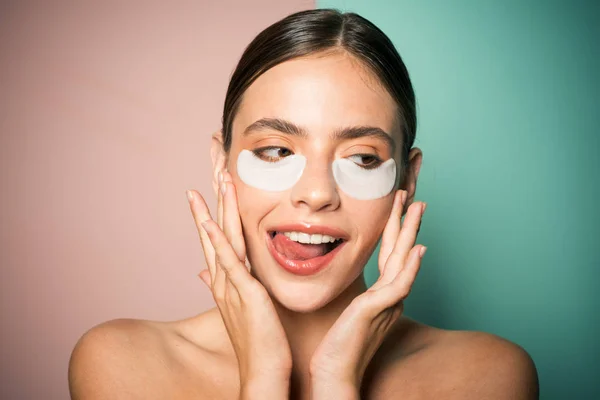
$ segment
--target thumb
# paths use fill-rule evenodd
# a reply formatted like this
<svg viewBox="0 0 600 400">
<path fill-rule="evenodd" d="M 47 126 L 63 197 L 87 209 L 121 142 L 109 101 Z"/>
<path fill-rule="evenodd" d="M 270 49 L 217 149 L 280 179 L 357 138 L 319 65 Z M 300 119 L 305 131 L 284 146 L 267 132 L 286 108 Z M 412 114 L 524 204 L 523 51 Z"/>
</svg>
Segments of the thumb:
<svg viewBox="0 0 600 400">
<path fill-rule="evenodd" d="M 211 281 L 210 274 L 208 270 L 209 269 L 203 269 L 198 275 L 198 276 L 205 284 L 210 290 L 211 288 Z"/>
</svg>

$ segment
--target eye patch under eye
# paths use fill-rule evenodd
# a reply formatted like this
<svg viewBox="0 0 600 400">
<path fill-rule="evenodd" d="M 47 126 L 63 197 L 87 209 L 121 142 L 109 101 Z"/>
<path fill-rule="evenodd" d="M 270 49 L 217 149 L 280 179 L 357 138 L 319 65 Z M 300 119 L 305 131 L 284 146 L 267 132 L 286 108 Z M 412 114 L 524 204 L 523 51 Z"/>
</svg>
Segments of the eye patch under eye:
<svg viewBox="0 0 600 400">
<path fill-rule="evenodd" d="M 251 151 L 244 149 L 239 154 L 237 162 L 237 173 L 241 180 L 248 185 L 266 191 L 284 191 L 289 189 L 295 185 L 302 175 L 306 162 L 306 157 L 295 154 L 283 158 L 275 162 L 271 162 L 263 160 L 258 157 Z"/>
<path fill-rule="evenodd" d="M 293 187 L 301 177 L 307 162 L 306 157 L 296 154 L 282 158 L 274 162 L 262 160 L 251 151 L 244 149 L 239 153 L 237 163 L 237 173 L 241 180 L 248 185 L 266 191 L 284 191 Z M 376 168 L 368 169 L 361 167 L 349 159 L 336 159 L 332 165 L 334 178 L 339 188 L 349 196 L 359 200 L 369 200 L 384 197 L 392 191 L 396 178 L 396 165 L 394 159 L 389 159 Z"/>
<path fill-rule="evenodd" d="M 396 162 L 391 158 L 375 168 L 371 169 L 365 169 L 353 162 L 347 159 L 338 159 L 333 162 L 333 174 L 336 182 L 342 191 L 351 197 L 360 200 L 368 200 L 380 198 L 385 196 L 391 192 L 394 186 L 396 178 Z"/>
</svg>

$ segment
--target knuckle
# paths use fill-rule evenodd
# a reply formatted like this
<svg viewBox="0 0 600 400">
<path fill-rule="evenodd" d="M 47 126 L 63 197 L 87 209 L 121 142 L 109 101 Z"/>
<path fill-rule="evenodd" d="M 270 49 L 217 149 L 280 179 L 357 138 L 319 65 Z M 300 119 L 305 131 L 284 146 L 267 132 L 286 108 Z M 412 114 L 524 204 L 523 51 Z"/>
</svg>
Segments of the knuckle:
<svg viewBox="0 0 600 400">
<path fill-rule="evenodd" d="M 259 282 L 255 280 L 251 280 L 249 284 L 248 285 L 248 289 L 249 293 L 251 296 L 256 298 L 262 302 L 266 302 L 270 300 L 270 298 L 268 294 L 264 288 Z"/>
<path fill-rule="evenodd" d="M 403 258 L 403 254 L 405 250 L 399 246 L 395 246 L 390 255 L 391 258 L 392 256 L 398 260 L 402 260 Z"/>
<path fill-rule="evenodd" d="M 350 308 L 356 312 L 359 313 L 359 312 L 367 310 L 372 301 L 373 296 L 375 292 L 366 292 L 362 295 L 358 297 L 357 297 L 352 300 L 349 308 Z"/>
<path fill-rule="evenodd" d="M 403 285 L 398 292 L 399 295 L 401 299 L 404 299 L 409 295 L 411 290 L 410 286 L 406 285 Z"/>
<path fill-rule="evenodd" d="M 216 287 L 214 293 L 213 291 L 213 296 L 216 302 L 220 304 L 222 304 L 226 302 L 225 296 L 223 291 L 221 290 L 217 290 Z"/>
<path fill-rule="evenodd" d="M 228 263 L 221 263 L 220 265 L 222 269 L 223 272 L 227 275 L 229 274 L 231 269 Z"/>
<path fill-rule="evenodd" d="M 232 287 L 231 289 L 230 285 L 226 285 L 224 297 L 225 302 L 230 306 L 234 304 L 234 297 L 235 297 L 232 292 Z"/>
<path fill-rule="evenodd" d="M 216 258 L 217 267 L 221 268 L 222 270 L 223 271 L 227 273 L 229 270 L 230 269 L 227 262 L 224 262 L 223 258 L 218 256 Z"/>
</svg>

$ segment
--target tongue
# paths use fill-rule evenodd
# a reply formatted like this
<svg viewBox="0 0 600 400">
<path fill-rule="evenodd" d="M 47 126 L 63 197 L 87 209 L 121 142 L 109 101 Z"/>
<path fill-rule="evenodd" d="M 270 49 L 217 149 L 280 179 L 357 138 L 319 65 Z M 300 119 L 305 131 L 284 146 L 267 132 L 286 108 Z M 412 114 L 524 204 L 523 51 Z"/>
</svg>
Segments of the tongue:
<svg viewBox="0 0 600 400">
<path fill-rule="evenodd" d="M 327 244 L 304 244 L 293 241 L 281 233 L 277 233 L 273 240 L 272 238 L 275 249 L 289 259 L 294 260 L 305 260 L 321 256 L 327 253 L 330 246 Z"/>
</svg>

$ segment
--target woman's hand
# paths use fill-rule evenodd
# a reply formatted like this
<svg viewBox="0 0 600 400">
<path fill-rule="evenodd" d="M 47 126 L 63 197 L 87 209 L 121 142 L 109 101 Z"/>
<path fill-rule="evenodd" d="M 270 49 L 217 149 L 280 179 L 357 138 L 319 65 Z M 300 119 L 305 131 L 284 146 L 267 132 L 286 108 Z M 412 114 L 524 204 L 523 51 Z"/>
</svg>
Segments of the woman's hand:
<svg viewBox="0 0 600 400">
<path fill-rule="evenodd" d="M 218 224 L 213 221 L 205 201 L 197 191 L 188 191 L 190 206 L 200 237 L 208 268 L 199 275 L 211 290 L 225 325 L 238 360 L 242 395 L 245 390 L 265 391 L 275 398 L 282 392 L 281 398 L 287 398 L 292 364 L 291 352 L 287 338 L 273 304 L 264 286 L 250 274 L 237 201 L 237 194 L 228 172 L 219 175 L 220 186 L 218 197 Z"/>
<path fill-rule="evenodd" d="M 406 191 L 397 191 L 392 211 L 383 233 L 378 263 L 380 274 L 378 281 L 364 293 L 356 297 L 344 311 L 325 336 L 313 354 L 310 365 L 313 399 L 330 398 L 333 391 L 339 391 L 347 396 L 352 392 L 352 397 L 358 398 L 362 378 L 371 359 L 383 341 L 388 331 L 403 312 L 403 300 L 408 296 L 421 264 L 421 259 L 426 249 L 423 245 L 414 245 L 426 203 L 420 202 L 412 204 L 408 209 L 403 226 L 401 227 L 402 212 L 406 198 Z"/>
</svg>

